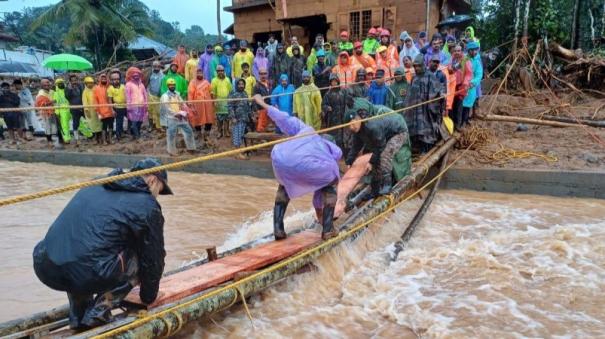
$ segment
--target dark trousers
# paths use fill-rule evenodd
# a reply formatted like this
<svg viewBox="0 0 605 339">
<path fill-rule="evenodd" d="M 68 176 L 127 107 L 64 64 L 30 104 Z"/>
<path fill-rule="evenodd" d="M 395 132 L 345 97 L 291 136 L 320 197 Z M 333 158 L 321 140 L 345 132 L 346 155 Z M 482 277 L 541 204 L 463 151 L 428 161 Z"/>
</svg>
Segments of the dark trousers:
<svg viewBox="0 0 605 339">
<path fill-rule="evenodd" d="M 115 128 L 116 133 L 116 137 L 119 139 L 121 138 L 124 132 L 124 121 L 126 117 L 127 113 L 127 109 L 125 108 L 114 108 L 116 115 L 115 119 L 116 123 L 116 130 Z"/>
<path fill-rule="evenodd" d="M 83 110 L 77 109 L 73 109 L 71 110 L 72 120 L 72 126 L 74 133 L 78 131 L 80 123 L 80 119 L 84 116 L 84 114 Z"/>
<path fill-rule="evenodd" d="M 457 130 L 461 129 L 462 127 L 463 121 L 462 110 L 463 112 L 463 107 L 462 103 L 464 98 L 459 97 L 455 97 L 453 103 L 452 111 L 451 113 L 451 117 Z"/>
<path fill-rule="evenodd" d="M 40 242 L 34 250 L 34 270 L 38 278 L 46 285 L 56 290 L 67 292 L 70 308 L 70 328 L 94 327 L 109 322 L 111 318 L 111 310 L 120 304 L 134 286 L 138 285 L 138 259 L 135 253 L 131 251 L 121 252 L 117 257 L 117 272 L 112 272 L 110 277 L 92 279 L 91 277 L 97 277 L 97 273 L 85 272 L 88 268 L 84 267 L 84 277 L 89 278 L 83 281 L 74 277 L 74 268 L 65 266 L 78 264 L 68 264 L 60 266 L 53 263 L 48 256 L 44 244 Z"/>
<path fill-rule="evenodd" d="M 101 119 L 102 125 L 102 131 L 111 133 L 113 130 L 114 118 L 112 117 L 108 118 L 105 118 Z"/>
<path fill-rule="evenodd" d="M 131 131 L 132 135 L 134 139 L 138 139 L 140 137 L 140 133 L 142 122 L 143 121 L 133 121 L 130 123 Z"/>
</svg>

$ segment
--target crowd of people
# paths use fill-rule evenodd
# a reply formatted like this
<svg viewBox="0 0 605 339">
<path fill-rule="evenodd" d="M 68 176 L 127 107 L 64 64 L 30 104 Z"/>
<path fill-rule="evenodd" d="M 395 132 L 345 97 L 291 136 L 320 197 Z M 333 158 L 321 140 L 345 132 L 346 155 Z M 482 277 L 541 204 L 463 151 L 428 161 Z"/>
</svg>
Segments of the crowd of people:
<svg viewBox="0 0 605 339">
<path fill-rule="evenodd" d="M 251 101 L 252 96 L 259 94 L 265 98 L 265 103 L 300 119 L 317 130 L 343 124 L 349 110 L 364 101 L 376 106 L 375 112 L 384 112 L 384 107 L 401 112 L 409 129 L 413 147 L 425 153 L 439 138 L 442 116 L 450 116 L 458 129 L 465 125 L 480 93 L 480 82 L 483 75 L 481 59 L 478 52 L 480 45 L 471 26 L 460 36 L 434 34 L 429 41 L 425 32 L 420 32 L 415 39 L 404 30 L 396 40 L 388 29 L 371 28 L 363 41 L 351 41 L 348 31 L 341 31 L 338 40 L 327 42 L 320 33 L 307 52 L 294 35 L 288 45 L 277 41 L 272 35 L 266 43 L 259 43 L 255 53 L 246 40 L 240 40 L 239 46 L 226 44 L 207 45 L 204 51 L 191 50 L 187 53 L 185 46 L 179 46 L 177 53 L 167 69 L 157 60 L 148 71 L 131 66 L 125 73 L 117 69 L 93 77 L 75 73 L 53 79 L 42 79 L 36 97 L 19 79 L 1 84 L 0 107 L 7 109 L 21 107 L 19 111 L 2 113 L 10 141 L 31 140 L 31 131 L 43 129 L 50 147 L 60 148 L 74 140 L 77 145 L 86 138 L 101 145 L 140 139 L 142 126 L 166 136 L 168 154 L 177 155 L 176 136 L 180 130 L 184 138 L 187 151 L 192 152 L 223 137 L 230 137 L 233 147 L 243 147 L 246 132 L 282 132 L 268 119 L 267 110 Z M 352 134 L 345 129 L 330 131 L 338 146 L 345 150 L 351 147 Z M 426 102 L 441 97 L 445 99 Z"/>
</svg>

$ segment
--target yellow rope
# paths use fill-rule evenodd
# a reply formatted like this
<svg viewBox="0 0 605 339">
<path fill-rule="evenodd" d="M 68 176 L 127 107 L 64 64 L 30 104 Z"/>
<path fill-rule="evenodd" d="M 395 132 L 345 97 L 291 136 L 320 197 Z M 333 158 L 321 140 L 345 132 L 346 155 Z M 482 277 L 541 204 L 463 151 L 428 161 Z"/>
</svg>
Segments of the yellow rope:
<svg viewBox="0 0 605 339">
<path fill-rule="evenodd" d="M 229 289 L 238 288 L 242 285 L 259 277 L 264 274 L 278 270 L 297 260 L 310 256 L 326 247 L 337 244 L 363 228 L 373 223 L 389 213 L 402 204 L 408 201 L 430 185 L 443 175 L 457 162 L 466 154 L 472 145 L 469 145 L 460 155 L 433 178 L 417 190 L 389 207 L 381 213 L 355 226 L 350 229 L 340 233 L 335 237 L 327 240 L 317 245 L 287 259 L 257 272 L 236 282 L 233 282 L 199 297 L 171 307 L 156 313 L 152 314 L 145 318 L 137 319 L 130 323 L 95 336 L 92 338 L 103 339 L 113 337 L 119 334 L 140 326 L 155 319 L 163 316 L 181 308 L 194 304 L 224 292 Z"/>
<path fill-rule="evenodd" d="M 0 207 L 36 199 L 96 185 L 101 185 L 129 178 L 150 174 L 164 170 L 169 170 L 181 168 L 189 165 L 231 156 L 279 144 L 285 142 L 310 136 L 320 134 L 346 127 L 356 122 L 351 122 L 307 133 L 292 136 L 281 139 L 222 152 L 193 158 L 138 171 L 126 173 L 109 177 L 105 177 L 84 182 L 72 184 L 42 191 L 5 198 L 0 200 Z M 364 122 L 381 118 L 387 115 L 399 113 L 433 102 L 444 99 L 444 95 L 427 101 L 389 112 L 356 121 Z"/>
</svg>

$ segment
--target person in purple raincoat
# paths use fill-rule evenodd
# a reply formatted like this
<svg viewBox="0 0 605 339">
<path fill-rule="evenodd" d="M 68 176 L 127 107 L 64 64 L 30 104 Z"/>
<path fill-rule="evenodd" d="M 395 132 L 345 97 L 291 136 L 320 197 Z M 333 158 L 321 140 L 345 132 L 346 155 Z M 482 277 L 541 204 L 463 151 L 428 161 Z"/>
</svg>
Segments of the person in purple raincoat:
<svg viewBox="0 0 605 339">
<path fill-rule="evenodd" d="M 269 67 L 269 60 L 265 55 L 265 49 L 261 47 L 258 47 L 256 53 L 253 64 L 252 73 L 255 78 L 256 78 L 257 82 L 260 78 L 259 70 L 264 69 L 268 69 Z"/>
<path fill-rule="evenodd" d="M 318 219 L 322 224 L 322 239 L 326 240 L 336 236 L 339 232 L 333 228 L 334 211 L 336 202 L 336 187 L 340 178 L 338 162 L 342 155 L 341 149 L 334 143 L 314 133 L 308 136 L 275 145 L 271 154 L 272 164 L 275 176 L 280 185 L 277 192 L 274 209 L 274 236 L 277 241 L 287 238 L 283 220 L 290 199 L 296 198 L 314 191 L 313 203 Z M 258 105 L 267 110 L 269 116 L 285 135 L 290 136 L 313 133 L 314 129 L 304 123 L 299 119 L 266 104 L 260 95 L 255 95 L 254 99 Z"/>
<path fill-rule="evenodd" d="M 206 47 L 206 51 L 199 57 L 198 69 L 202 69 L 204 73 L 204 78 L 209 80 L 209 82 L 212 78 L 211 75 L 211 70 L 210 65 L 213 55 L 214 47 L 210 44 L 209 43 Z"/>
</svg>

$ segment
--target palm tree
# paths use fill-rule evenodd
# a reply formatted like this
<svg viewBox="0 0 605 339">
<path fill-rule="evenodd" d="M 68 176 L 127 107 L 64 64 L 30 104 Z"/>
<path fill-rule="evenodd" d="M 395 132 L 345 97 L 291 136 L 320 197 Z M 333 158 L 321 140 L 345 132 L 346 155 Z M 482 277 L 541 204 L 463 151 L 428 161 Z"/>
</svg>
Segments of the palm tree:
<svg viewBox="0 0 605 339">
<path fill-rule="evenodd" d="M 101 54 L 107 54 L 108 50 L 113 49 L 113 54 L 119 48 L 131 41 L 139 34 L 151 34 L 148 11 L 147 7 L 138 0 L 63 0 L 46 10 L 29 28 L 33 31 L 56 21 L 68 19 L 70 24 L 68 31 L 65 37 L 65 43 L 76 47 L 85 46 L 94 52 L 96 68 L 101 66 Z"/>
</svg>

